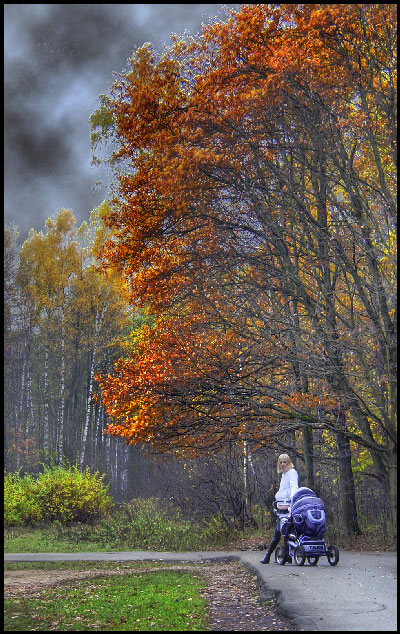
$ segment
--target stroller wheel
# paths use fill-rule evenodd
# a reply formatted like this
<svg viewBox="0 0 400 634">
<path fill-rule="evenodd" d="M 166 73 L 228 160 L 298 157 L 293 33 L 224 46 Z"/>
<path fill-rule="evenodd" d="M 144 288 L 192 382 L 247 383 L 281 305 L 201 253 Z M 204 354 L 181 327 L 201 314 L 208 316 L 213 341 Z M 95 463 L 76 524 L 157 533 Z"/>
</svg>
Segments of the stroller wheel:
<svg viewBox="0 0 400 634">
<path fill-rule="evenodd" d="M 316 566 L 317 565 L 319 560 L 319 556 L 307 556 L 307 560 L 310 566 Z"/>
<path fill-rule="evenodd" d="M 328 561 L 331 566 L 336 566 L 339 560 L 339 550 L 337 546 L 333 544 L 332 544 L 328 546 L 327 551 L 327 555 Z"/>
<path fill-rule="evenodd" d="M 297 566 L 301 566 L 304 565 L 306 557 L 306 553 L 304 548 L 301 544 L 295 548 L 294 553 L 294 561 Z"/>
<path fill-rule="evenodd" d="M 285 565 L 285 564 L 288 560 L 288 552 L 286 547 L 281 545 L 276 548 L 275 555 L 275 562 L 280 565 Z"/>
</svg>

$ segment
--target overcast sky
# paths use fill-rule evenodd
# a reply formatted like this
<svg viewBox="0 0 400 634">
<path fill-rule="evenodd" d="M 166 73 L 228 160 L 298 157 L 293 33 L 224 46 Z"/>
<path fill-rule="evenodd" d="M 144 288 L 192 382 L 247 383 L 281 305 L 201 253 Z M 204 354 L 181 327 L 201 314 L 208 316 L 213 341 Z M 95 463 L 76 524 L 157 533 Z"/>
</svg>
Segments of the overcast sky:
<svg viewBox="0 0 400 634">
<path fill-rule="evenodd" d="M 30 228 L 41 231 L 47 218 L 54 215 L 61 207 L 72 208 L 78 224 L 89 217 L 90 211 L 107 197 L 108 185 L 105 173 L 91 167 L 90 135 L 88 121 L 90 115 L 98 106 L 98 95 L 108 92 L 114 73 L 125 68 L 133 50 L 145 42 L 152 42 L 159 51 L 163 42 L 169 43 L 171 33 L 181 34 L 186 30 L 194 34 L 200 31 L 200 25 L 220 13 L 223 5 L 207 4 L 5 4 L 5 222 L 16 224 L 20 231 L 20 239 L 25 239 Z M 103 179 L 103 185 L 93 185 L 97 181 Z"/>
</svg>

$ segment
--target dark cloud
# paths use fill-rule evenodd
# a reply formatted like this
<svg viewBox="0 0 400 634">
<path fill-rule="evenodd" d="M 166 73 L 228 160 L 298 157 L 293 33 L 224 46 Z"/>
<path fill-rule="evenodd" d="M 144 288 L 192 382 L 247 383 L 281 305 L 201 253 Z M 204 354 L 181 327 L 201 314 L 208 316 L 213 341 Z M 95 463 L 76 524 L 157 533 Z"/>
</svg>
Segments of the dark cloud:
<svg viewBox="0 0 400 634">
<path fill-rule="evenodd" d="M 108 91 L 114 72 L 122 71 L 135 48 L 149 40 L 159 49 L 163 42 L 169 43 L 170 33 L 197 32 L 208 17 L 217 15 L 222 5 L 201 5 L 134 4 L 16 5 L 5 5 L 5 221 L 18 224 L 23 239 L 30 227 L 41 230 L 47 217 L 52 215 L 61 207 L 71 207 L 79 223 L 88 218 L 90 212 L 107 194 L 108 185 L 105 173 L 92 171 L 88 120 L 91 113 L 96 109 L 98 95 Z M 101 187 L 93 187 L 93 182 L 102 178 L 104 182 Z"/>
</svg>

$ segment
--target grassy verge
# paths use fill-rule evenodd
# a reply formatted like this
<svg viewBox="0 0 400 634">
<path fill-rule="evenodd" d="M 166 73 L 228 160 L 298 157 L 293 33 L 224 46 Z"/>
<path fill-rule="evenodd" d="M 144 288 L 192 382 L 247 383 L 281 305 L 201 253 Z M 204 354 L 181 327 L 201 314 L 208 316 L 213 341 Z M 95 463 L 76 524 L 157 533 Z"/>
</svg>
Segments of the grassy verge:
<svg viewBox="0 0 400 634">
<path fill-rule="evenodd" d="M 100 542 L 95 528 L 93 533 L 88 528 L 83 536 L 79 527 L 70 527 L 61 531 L 51 526 L 41 528 L 20 528 L 5 531 L 4 540 L 4 549 L 5 553 L 90 552 L 115 551 L 152 550 L 159 552 L 168 551 L 225 550 L 250 549 L 256 548 L 262 542 L 269 543 L 273 534 L 273 529 L 269 528 L 264 531 L 248 531 L 241 533 L 237 532 L 228 536 L 221 534 L 220 540 L 212 539 L 188 539 L 182 540 L 171 530 L 167 541 L 154 539 L 154 544 L 149 539 L 143 542 L 124 536 L 106 535 Z M 392 539 L 380 531 L 364 531 L 362 536 L 353 536 L 350 540 L 346 540 L 331 530 L 326 536 L 326 541 L 335 543 L 340 549 L 366 551 L 372 550 L 391 551 L 393 547 Z"/>
<path fill-rule="evenodd" d="M 196 537 L 181 539 L 176 532 L 170 531 L 166 539 L 157 539 L 157 533 L 149 533 L 147 539 L 140 540 L 126 535 L 104 534 L 100 540 L 96 529 L 85 528 L 83 533 L 78 526 L 62 527 L 64 528 L 48 526 L 40 528 L 18 528 L 11 532 L 6 530 L 4 537 L 4 553 L 14 553 L 83 552 L 124 551 L 145 550 L 161 552 L 166 551 L 215 550 L 224 549 L 228 542 L 222 536 L 219 540 Z"/>
<path fill-rule="evenodd" d="M 62 561 L 24 562 L 4 562 L 4 570 L 39 570 L 50 571 L 54 570 L 67 571 L 90 571 L 94 569 L 98 570 L 100 568 L 106 572 L 110 570 L 122 570 L 126 571 L 131 568 L 133 573 L 138 569 L 152 570 L 160 567 L 160 562 L 156 561 L 91 561 Z M 162 561 L 163 568 L 174 567 L 181 562 L 171 561 Z M 201 566 L 200 562 L 191 562 L 190 566 Z"/>
<path fill-rule="evenodd" d="M 230 531 L 219 523 L 214 523 L 204 526 L 170 520 L 162 517 L 153 522 L 146 518 L 136 517 L 132 519 L 116 515 L 93 525 L 77 523 L 63 526 L 56 522 L 40 527 L 24 527 L 6 528 L 4 535 L 4 549 L 5 553 L 72 552 L 131 551 L 137 550 L 164 551 L 217 550 L 224 549 L 232 538 L 234 531 Z"/>
<path fill-rule="evenodd" d="M 128 631 L 207 631 L 207 625 L 205 600 L 200 596 L 200 591 L 205 585 L 200 576 L 190 573 L 165 570 L 161 572 L 143 572 L 133 575 L 128 574 L 121 577 L 104 577 L 75 583 L 68 587 L 68 592 L 62 587 L 41 591 L 38 597 L 27 599 L 21 598 L 5 600 L 5 631 L 83 631 L 87 630 Z"/>
<path fill-rule="evenodd" d="M 59 552 L 83 552 L 115 550 L 106 544 L 102 545 L 96 542 L 89 540 L 74 540 L 66 536 L 58 535 L 51 526 L 42 528 L 18 528 L 11 531 L 5 531 L 4 540 L 4 553 L 20 553 L 29 552 L 36 553 Z"/>
<path fill-rule="evenodd" d="M 21 526 L 5 527 L 5 552 L 68 552 L 146 550 L 159 551 L 218 550 L 223 548 L 235 532 L 223 522 L 221 518 L 215 517 L 207 521 L 198 522 L 185 520 L 178 509 L 174 509 L 162 504 L 157 500 L 136 500 L 124 505 L 94 522 L 63 523 L 58 520 L 35 528 Z"/>
</svg>

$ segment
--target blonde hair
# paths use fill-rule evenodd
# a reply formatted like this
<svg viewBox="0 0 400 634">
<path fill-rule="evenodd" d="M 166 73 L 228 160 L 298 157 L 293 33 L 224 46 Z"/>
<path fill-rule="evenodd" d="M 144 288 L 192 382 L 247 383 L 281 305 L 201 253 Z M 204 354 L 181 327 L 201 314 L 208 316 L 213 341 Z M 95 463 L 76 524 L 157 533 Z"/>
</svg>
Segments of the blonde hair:
<svg viewBox="0 0 400 634">
<path fill-rule="evenodd" d="M 278 474 L 281 473 L 280 464 L 280 460 L 286 459 L 289 469 L 292 468 L 294 468 L 294 466 L 288 454 L 282 454 L 278 457 L 277 464 L 277 472 Z"/>
</svg>

